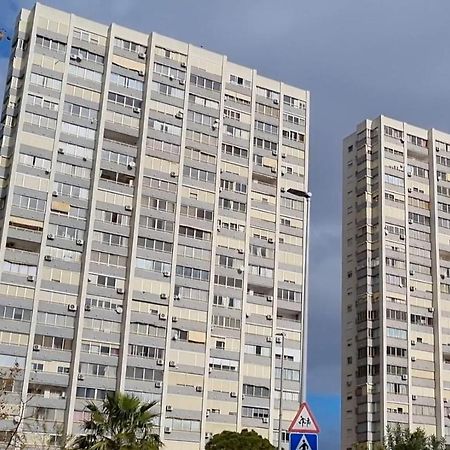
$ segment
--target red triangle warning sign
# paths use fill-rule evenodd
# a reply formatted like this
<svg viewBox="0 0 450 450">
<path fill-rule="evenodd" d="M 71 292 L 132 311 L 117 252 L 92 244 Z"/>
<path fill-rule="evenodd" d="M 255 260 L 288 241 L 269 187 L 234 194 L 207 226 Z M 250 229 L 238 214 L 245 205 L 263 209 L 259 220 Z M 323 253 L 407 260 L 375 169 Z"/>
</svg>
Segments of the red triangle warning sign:
<svg viewBox="0 0 450 450">
<path fill-rule="evenodd" d="M 318 434 L 320 431 L 318 424 L 306 402 L 301 404 L 297 413 L 288 430 L 291 433 L 307 433 Z"/>
</svg>

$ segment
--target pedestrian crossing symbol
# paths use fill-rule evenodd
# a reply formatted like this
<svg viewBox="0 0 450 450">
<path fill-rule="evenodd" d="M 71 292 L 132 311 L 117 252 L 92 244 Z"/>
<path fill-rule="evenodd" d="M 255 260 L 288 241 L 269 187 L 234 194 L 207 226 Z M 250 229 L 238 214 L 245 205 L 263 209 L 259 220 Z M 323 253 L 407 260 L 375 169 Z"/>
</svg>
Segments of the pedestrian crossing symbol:
<svg viewBox="0 0 450 450">
<path fill-rule="evenodd" d="M 318 450 L 318 438 L 317 434 L 290 434 L 290 450 Z"/>
</svg>

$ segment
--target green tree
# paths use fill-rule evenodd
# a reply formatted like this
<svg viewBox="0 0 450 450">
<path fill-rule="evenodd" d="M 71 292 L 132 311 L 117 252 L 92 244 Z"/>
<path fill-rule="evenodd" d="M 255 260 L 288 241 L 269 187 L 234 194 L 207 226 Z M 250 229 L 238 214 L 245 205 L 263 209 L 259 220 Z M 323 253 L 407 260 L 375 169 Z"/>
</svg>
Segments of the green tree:
<svg viewBox="0 0 450 450">
<path fill-rule="evenodd" d="M 368 444 L 356 444 L 353 446 L 353 450 L 369 450 L 369 448 L 376 450 L 446 450 L 445 439 L 441 439 L 434 436 L 434 435 L 428 437 L 423 429 L 419 428 L 412 433 L 408 427 L 403 427 L 398 424 L 394 427 L 388 427 L 384 445 L 379 443 L 375 443 L 373 447 L 369 447 Z"/>
<path fill-rule="evenodd" d="M 219 434 L 214 435 L 210 441 L 206 445 L 205 450 L 274 450 L 275 448 L 269 441 L 261 436 L 253 430 L 249 431 L 246 428 L 239 433 L 230 431 L 224 431 Z"/>
<path fill-rule="evenodd" d="M 76 437 L 73 443 L 69 448 L 73 450 L 157 450 L 163 447 L 158 435 L 154 431 L 154 425 L 153 421 L 158 415 L 150 411 L 157 402 L 142 402 L 135 396 L 116 392 L 108 396 L 100 407 L 93 403 L 88 403 L 86 407 L 91 417 L 84 424 L 84 434 Z"/>
</svg>

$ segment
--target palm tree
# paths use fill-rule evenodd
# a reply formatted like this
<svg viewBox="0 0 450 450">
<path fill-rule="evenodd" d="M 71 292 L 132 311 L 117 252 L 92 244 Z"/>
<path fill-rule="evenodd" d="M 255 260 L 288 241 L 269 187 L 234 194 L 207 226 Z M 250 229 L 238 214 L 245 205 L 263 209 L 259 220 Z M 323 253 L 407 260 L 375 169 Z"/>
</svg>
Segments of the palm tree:
<svg viewBox="0 0 450 450">
<path fill-rule="evenodd" d="M 154 431 L 154 425 L 153 420 L 158 416 L 150 411 L 158 402 L 141 402 L 138 397 L 117 392 L 107 396 L 100 407 L 91 402 L 85 406 L 90 413 L 90 419 L 85 421 L 84 426 L 85 434 L 76 437 L 73 444 L 69 449 L 73 450 L 159 450 L 163 445 L 158 435 Z"/>
</svg>

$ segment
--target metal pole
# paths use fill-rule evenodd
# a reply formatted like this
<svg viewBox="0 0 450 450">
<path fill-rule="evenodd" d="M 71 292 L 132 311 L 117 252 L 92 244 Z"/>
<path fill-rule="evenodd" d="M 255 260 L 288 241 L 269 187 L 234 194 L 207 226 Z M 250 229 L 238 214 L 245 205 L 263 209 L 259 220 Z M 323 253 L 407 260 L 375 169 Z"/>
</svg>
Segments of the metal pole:
<svg viewBox="0 0 450 450">
<path fill-rule="evenodd" d="M 278 426 L 279 430 L 278 441 L 278 450 L 282 450 L 282 429 L 283 395 L 283 391 L 284 371 L 284 367 L 285 345 L 285 333 L 278 333 L 275 335 L 281 337 L 281 366 L 280 389 L 279 412 Z"/>
<path fill-rule="evenodd" d="M 303 324 L 302 331 L 302 348 L 301 355 L 302 359 L 301 376 L 300 397 L 301 403 L 306 402 L 307 395 L 307 370 L 308 332 L 308 304 L 309 300 L 308 295 L 308 283 L 309 261 L 309 247 L 310 225 L 310 204 L 311 194 L 309 193 L 304 194 L 306 208 L 305 213 L 306 217 L 304 222 L 306 227 L 305 239 L 306 239 L 305 245 L 304 280 L 302 319 Z"/>
</svg>

